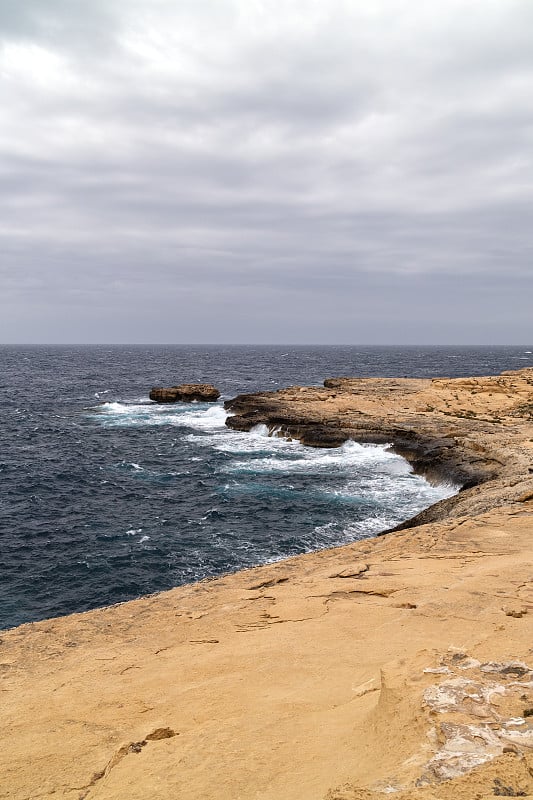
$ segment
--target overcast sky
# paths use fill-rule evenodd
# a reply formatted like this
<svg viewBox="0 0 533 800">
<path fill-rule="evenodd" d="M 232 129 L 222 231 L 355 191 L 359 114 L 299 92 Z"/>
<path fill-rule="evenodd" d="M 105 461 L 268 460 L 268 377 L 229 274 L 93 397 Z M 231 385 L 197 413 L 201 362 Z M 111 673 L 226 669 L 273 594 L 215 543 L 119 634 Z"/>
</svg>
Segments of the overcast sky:
<svg viewBox="0 0 533 800">
<path fill-rule="evenodd" d="M 336 343 L 389 344 L 532 343 L 533 334 L 533 0 L 91 0 L 0 0 L 0 342 Z"/>
</svg>

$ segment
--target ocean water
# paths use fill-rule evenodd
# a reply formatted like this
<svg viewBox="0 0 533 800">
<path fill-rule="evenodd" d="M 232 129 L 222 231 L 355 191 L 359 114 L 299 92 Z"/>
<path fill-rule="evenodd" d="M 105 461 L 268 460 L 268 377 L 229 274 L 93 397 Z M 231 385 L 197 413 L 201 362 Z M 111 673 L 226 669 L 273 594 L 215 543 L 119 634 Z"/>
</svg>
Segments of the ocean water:
<svg viewBox="0 0 533 800">
<path fill-rule="evenodd" d="M 147 346 L 50 347 L 0 346 L 0 628 L 122 601 L 199 579 L 317 549 L 368 537 L 405 519 L 454 491 L 451 486 L 431 486 L 384 446 L 363 446 L 350 441 L 337 450 L 316 450 L 267 435 L 262 427 L 245 434 L 226 429 L 222 401 L 239 393 L 299 384 L 320 385 L 327 376 L 443 376 L 480 375 L 533 365 L 533 347 L 442 348 Z M 147 399 L 150 386 L 209 381 L 224 394 L 218 404 L 154 405 Z"/>
</svg>

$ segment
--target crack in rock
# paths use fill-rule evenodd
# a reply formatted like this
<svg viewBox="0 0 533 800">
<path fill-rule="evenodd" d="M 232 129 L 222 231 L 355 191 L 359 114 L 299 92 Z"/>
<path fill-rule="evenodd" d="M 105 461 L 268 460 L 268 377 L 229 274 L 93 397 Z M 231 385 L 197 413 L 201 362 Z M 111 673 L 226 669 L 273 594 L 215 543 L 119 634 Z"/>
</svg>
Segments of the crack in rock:
<svg viewBox="0 0 533 800">
<path fill-rule="evenodd" d="M 265 581 L 264 582 L 247 587 L 249 591 L 259 590 L 265 588 L 269 588 L 279 584 L 287 582 L 290 579 L 286 577 L 281 577 Z"/>
<path fill-rule="evenodd" d="M 135 742 L 131 742 L 122 746 L 116 751 L 103 770 L 96 772 L 87 786 L 75 787 L 81 789 L 79 800 L 85 800 L 88 796 L 92 788 L 102 779 L 108 776 L 112 769 L 116 766 L 127 756 L 134 753 L 139 753 L 149 742 L 172 738 L 180 734 L 169 727 L 157 728 L 147 735 L 143 740 Z"/>
<path fill-rule="evenodd" d="M 360 577 L 369 570 L 369 566 L 366 562 L 361 564 L 357 564 L 350 568 L 347 568 L 337 573 L 330 575 L 329 578 L 333 579 L 356 578 Z"/>
</svg>

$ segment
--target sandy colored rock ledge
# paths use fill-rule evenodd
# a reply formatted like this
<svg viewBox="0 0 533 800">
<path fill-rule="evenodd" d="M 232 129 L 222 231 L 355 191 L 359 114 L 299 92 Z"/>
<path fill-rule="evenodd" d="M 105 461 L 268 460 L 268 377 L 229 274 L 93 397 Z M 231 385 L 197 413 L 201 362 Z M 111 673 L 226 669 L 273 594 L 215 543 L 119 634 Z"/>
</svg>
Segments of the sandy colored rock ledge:
<svg viewBox="0 0 533 800">
<path fill-rule="evenodd" d="M 355 430 L 354 421 L 368 437 L 395 427 L 399 441 L 412 429 L 410 457 L 446 437 L 454 446 L 434 449 L 434 470 L 467 470 L 475 484 L 432 512 L 428 522 L 386 536 L 293 559 L 105 609 L 24 626 L 0 634 L 1 706 L 0 797 L 144 800 L 376 800 L 390 793 L 399 798 L 487 800 L 496 796 L 533 796 L 533 475 L 532 370 L 495 378 L 458 382 L 357 381 L 332 389 L 291 389 L 263 401 L 285 403 L 280 424 L 313 435 L 311 425 Z M 264 409 L 265 424 L 279 424 Z"/>
</svg>

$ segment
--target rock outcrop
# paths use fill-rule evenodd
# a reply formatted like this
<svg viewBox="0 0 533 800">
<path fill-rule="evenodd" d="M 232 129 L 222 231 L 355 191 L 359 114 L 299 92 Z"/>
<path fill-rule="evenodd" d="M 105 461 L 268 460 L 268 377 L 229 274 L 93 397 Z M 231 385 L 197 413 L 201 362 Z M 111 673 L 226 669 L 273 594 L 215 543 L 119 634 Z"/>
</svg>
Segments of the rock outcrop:
<svg viewBox="0 0 533 800">
<path fill-rule="evenodd" d="M 180 385 L 166 388 L 160 387 L 153 387 L 149 394 L 150 399 L 158 403 L 193 402 L 191 401 L 208 402 L 214 402 L 220 397 L 220 393 L 217 388 L 210 384 L 182 384 Z"/>
<path fill-rule="evenodd" d="M 436 482 L 447 481 L 455 484 L 462 489 L 456 496 L 440 502 L 403 524 L 403 528 L 463 515 L 480 513 L 533 490 L 533 369 L 529 368 L 492 377 L 449 379 L 327 379 L 322 387 L 291 387 L 279 391 L 240 395 L 224 404 L 230 413 L 225 424 L 236 430 L 249 430 L 258 424 L 264 424 L 273 432 L 300 440 L 303 444 L 318 447 L 338 447 L 349 439 L 364 443 L 389 443 L 394 451 L 406 458 L 417 472 Z"/>
</svg>

